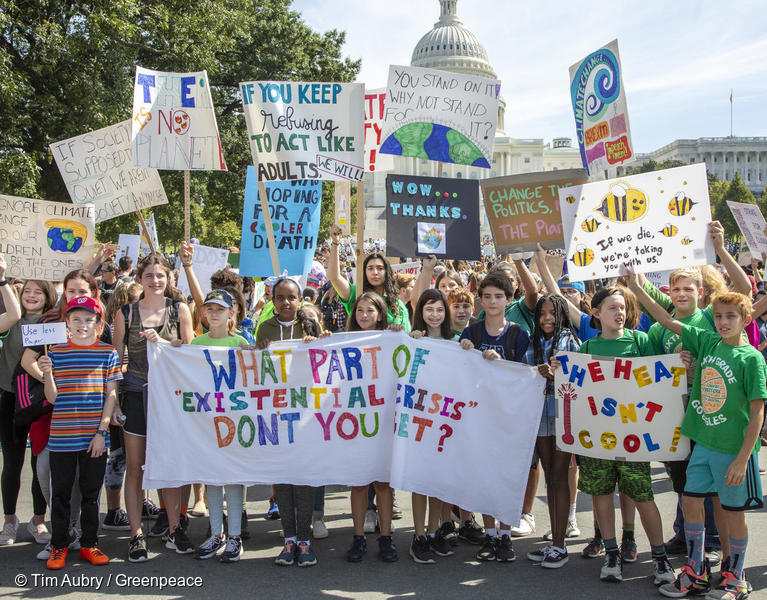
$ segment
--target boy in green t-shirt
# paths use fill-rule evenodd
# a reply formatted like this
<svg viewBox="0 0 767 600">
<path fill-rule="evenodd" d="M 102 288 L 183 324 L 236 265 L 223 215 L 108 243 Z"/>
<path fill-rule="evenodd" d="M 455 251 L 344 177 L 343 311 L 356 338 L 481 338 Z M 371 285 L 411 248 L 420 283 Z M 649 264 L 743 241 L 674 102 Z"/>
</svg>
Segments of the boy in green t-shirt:
<svg viewBox="0 0 767 600">
<path fill-rule="evenodd" d="M 661 325 L 680 336 L 683 344 L 699 362 L 681 432 L 696 443 L 688 466 L 683 505 L 689 561 L 674 583 L 661 586 L 660 591 L 665 596 L 675 598 L 704 593 L 710 589 L 710 573 L 704 557 L 704 497 L 716 495 L 723 509 L 729 537 L 729 556 L 722 561 L 722 582 L 706 596 L 718 600 L 740 600 L 749 594 L 743 568 L 748 539 L 748 531 L 744 511 L 762 507 L 762 492 L 757 460 L 758 442 L 767 391 L 767 366 L 760 353 L 743 339 L 744 327 L 751 322 L 752 303 L 748 297 L 736 292 L 726 292 L 714 297 L 712 304 L 716 333 L 686 325 L 674 319 L 643 290 L 635 275 L 629 278 L 630 288 Z"/>
</svg>

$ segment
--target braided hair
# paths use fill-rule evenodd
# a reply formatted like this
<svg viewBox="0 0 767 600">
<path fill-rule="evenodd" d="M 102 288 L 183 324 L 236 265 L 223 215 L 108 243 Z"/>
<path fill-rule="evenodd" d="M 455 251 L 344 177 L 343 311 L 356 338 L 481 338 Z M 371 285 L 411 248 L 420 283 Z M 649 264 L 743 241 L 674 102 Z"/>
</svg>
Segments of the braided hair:
<svg viewBox="0 0 767 600">
<path fill-rule="evenodd" d="M 567 302 L 562 296 L 555 294 L 546 294 L 539 298 L 534 313 L 534 329 L 532 337 L 534 364 L 539 365 L 548 362 L 560 337 L 564 334 L 570 333 L 574 336 L 577 335 L 573 329 L 569 316 Z M 544 302 L 550 302 L 553 307 L 555 319 L 554 330 L 552 337 L 552 343 L 547 356 L 543 356 L 544 345 L 542 339 L 544 335 L 540 323 Z"/>
<path fill-rule="evenodd" d="M 374 288 L 368 281 L 366 273 L 366 269 L 369 262 L 374 259 L 379 259 L 383 262 L 385 271 L 385 276 L 383 284 L 383 297 L 389 311 L 396 317 L 400 316 L 399 299 L 396 286 L 396 281 L 390 263 L 383 254 L 375 252 L 366 256 L 363 263 L 363 285 L 362 292 L 376 292 Z"/>
</svg>

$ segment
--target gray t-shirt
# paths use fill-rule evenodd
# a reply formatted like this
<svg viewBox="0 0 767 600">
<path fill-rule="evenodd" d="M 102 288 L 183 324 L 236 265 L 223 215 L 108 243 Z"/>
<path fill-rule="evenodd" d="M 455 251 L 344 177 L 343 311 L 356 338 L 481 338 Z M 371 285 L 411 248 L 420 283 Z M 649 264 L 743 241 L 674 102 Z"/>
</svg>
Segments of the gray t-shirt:
<svg viewBox="0 0 767 600">
<path fill-rule="evenodd" d="M 22 316 L 20 320 L 8 330 L 7 336 L 2 339 L 2 348 L 0 348 L 0 389 L 7 392 L 13 392 L 12 382 L 13 374 L 17 366 L 21 359 L 23 352 L 21 326 L 27 324 L 31 324 L 38 323 L 41 319 L 41 314 L 30 314 Z"/>
</svg>

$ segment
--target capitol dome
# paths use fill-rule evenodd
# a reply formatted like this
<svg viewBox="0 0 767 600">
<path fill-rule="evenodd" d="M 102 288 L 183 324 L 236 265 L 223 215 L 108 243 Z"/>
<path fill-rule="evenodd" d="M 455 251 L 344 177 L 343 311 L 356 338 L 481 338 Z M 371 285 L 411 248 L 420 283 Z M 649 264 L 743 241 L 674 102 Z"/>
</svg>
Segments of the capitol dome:
<svg viewBox="0 0 767 600">
<path fill-rule="evenodd" d="M 457 15 L 456 8 L 457 0 L 440 0 L 441 10 L 440 17 L 433 29 L 423 36 L 414 49 L 411 61 L 411 66 L 448 70 L 453 72 L 498 79 L 489 62 L 485 49 L 474 34 L 463 26 Z"/>
</svg>

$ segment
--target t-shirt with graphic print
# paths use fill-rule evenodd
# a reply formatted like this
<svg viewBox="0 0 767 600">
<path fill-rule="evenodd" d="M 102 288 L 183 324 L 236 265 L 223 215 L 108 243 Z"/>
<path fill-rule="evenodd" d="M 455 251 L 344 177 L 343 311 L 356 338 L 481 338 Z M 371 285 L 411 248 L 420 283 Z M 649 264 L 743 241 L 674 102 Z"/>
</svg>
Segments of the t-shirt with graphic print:
<svg viewBox="0 0 767 600">
<path fill-rule="evenodd" d="M 482 320 L 481 325 L 482 338 L 478 349 L 481 353 L 485 350 L 491 349 L 497 352 L 502 359 L 509 360 L 526 364 L 525 356 L 530 343 L 530 339 L 526 332 L 522 329 L 517 332 L 516 343 L 515 356 L 511 357 L 506 355 L 506 338 L 509 333 L 511 323 L 507 321 L 503 330 L 497 335 L 492 335 L 488 333 L 486 323 Z M 460 337 L 460 340 L 467 339 L 472 341 L 472 326 L 468 326 L 464 330 Z"/>
<path fill-rule="evenodd" d="M 750 401 L 760 399 L 767 399 L 767 366 L 760 352 L 751 345 L 733 346 L 725 343 L 719 334 L 683 324 L 681 340 L 683 345 L 697 358 L 698 364 L 688 406 L 686 410 L 681 432 L 695 442 L 713 450 L 728 454 L 737 454 L 740 450 L 750 418 Z M 753 452 L 758 451 L 760 445 L 758 440 Z"/>
<path fill-rule="evenodd" d="M 656 322 L 652 326 L 648 332 L 648 335 L 657 354 L 667 354 L 676 353 L 684 348 L 680 341 L 680 336 Z M 674 316 L 674 318 L 684 325 L 688 325 L 711 332 L 716 332 L 713 316 L 713 307 L 710 305 L 704 309 L 699 309 L 689 316 L 682 318 Z"/>
</svg>

